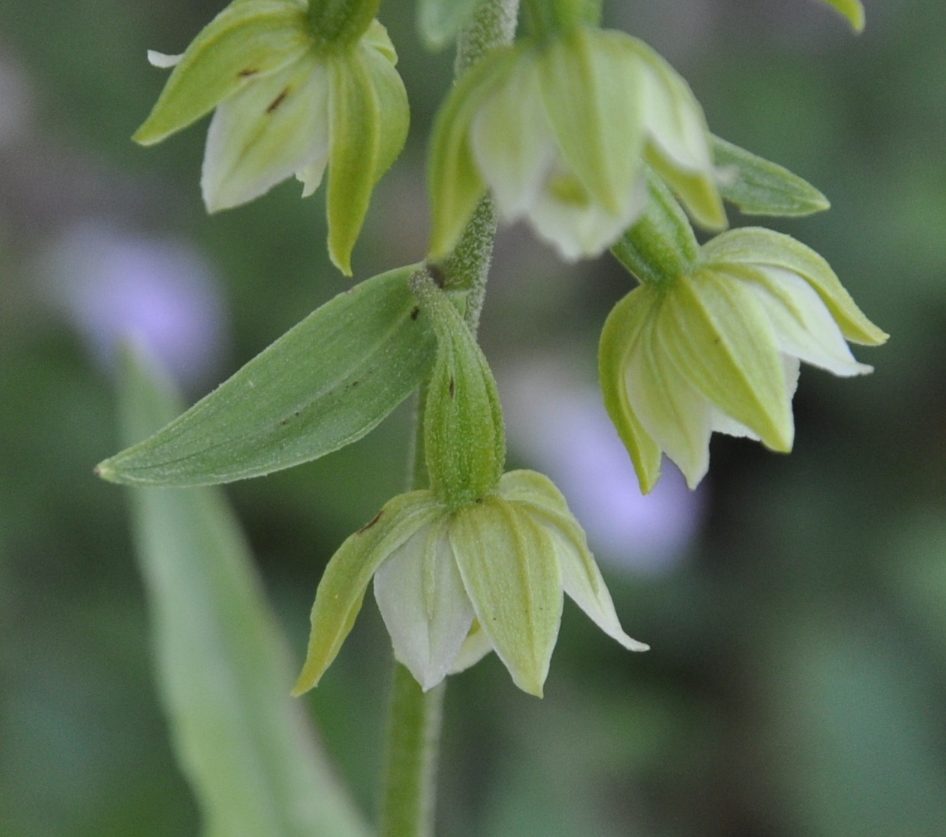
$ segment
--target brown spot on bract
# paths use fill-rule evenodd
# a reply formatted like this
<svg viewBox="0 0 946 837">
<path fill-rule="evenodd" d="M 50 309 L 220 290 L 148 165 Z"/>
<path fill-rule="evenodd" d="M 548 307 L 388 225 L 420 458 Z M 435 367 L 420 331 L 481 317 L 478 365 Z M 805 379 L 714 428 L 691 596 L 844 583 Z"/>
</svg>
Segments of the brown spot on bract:
<svg viewBox="0 0 946 837">
<path fill-rule="evenodd" d="M 455 393 L 455 379 L 451 377 L 449 381 L 449 394 L 452 399 Z"/>
<path fill-rule="evenodd" d="M 418 307 L 414 307 L 412 311 L 410 313 L 410 318 L 415 321 L 418 317 L 420 312 L 420 308 Z"/>
<path fill-rule="evenodd" d="M 266 112 L 269 113 L 273 113 L 282 103 L 291 91 L 287 88 L 277 96 L 275 100 L 267 107 Z"/>
<path fill-rule="evenodd" d="M 357 534 L 361 534 L 374 526 L 379 521 L 383 514 L 383 508 L 372 520 L 360 529 L 358 530 Z"/>
<path fill-rule="evenodd" d="M 258 74 L 259 70 L 254 68 L 250 68 L 242 70 L 237 74 L 241 78 L 247 78 L 252 76 Z"/>
</svg>

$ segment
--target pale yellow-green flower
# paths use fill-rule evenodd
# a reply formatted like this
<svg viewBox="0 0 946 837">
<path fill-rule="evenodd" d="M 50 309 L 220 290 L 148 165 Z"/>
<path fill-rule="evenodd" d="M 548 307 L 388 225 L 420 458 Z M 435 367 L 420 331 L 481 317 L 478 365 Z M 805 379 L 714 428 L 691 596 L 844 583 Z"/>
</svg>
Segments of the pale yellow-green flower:
<svg viewBox="0 0 946 837">
<path fill-rule="evenodd" d="M 527 38 L 488 54 L 459 81 L 438 116 L 432 143 L 429 181 L 433 210 L 431 255 L 436 260 L 450 253 L 482 194 L 489 188 L 504 221 L 524 219 L 567 260 L 596 255 L 611 245 L 642 211 L 646 202 L 645 159 L 669 183 L 698 223 L 713 230 L 725 227 L 726 219 L 715 183 L 708 133 L 701 108 L 685 82 L 650 47 L 623 33 L 581 25 L 554 32 L 544 38 Z"/>
<path fill-rule="evenodd" d="M 303 183 L 303 197 L 314 193 L 329 170 L 328 194 L 329 252 L 334 262 L 346 275 L 351 273 L 350 256 L 365 216 L 374 186 L 400 153 L 407 133 L 410 112 L 403 84 L 395 68 L 396 54 L 384 27 L 370 16 L 377 7 L 377 0 L 349 4 L 341 20 L 326 14 L 331 28 L 318 16 L 319 3 L 310 6 L 303 0 L 236 0 L 205 27 L 181 57 L 148 53 L 153 64 L 174 69 L 151 114 L 133 138 L 143 145 L 155 144 L 215 109 L 208 133 L 201 183 L 204 202 L 210 213 L 249 202 L 293 174 Z"/>
<path fill-rule="evenodd" d="M 630 453 L 643 490 L 650 491 L 660 474 L 661 454 L 665 452 L 682 471 L 693 488 L 708 471 L 710 435 L 715 431 L 757 439 L 773 450 L 787 452 L 793 445 L 794 425 L 791 406 L 801 360 L 841 376 L 855 376 L 873 371 L 853 358 L 846 341 L 877 346 L 888 338 L 861 312 L 823 258 L 791 237 L 760 228 L 745 228 L 721 234 L 688 256 L 681 248 L 649 274 L 638 268 L 642 284 L 619 302 L 604 325 L 599 354 L 601 382 L 607 408 Z"/>
<path fill-rule="evenodd" d="M 295 688 L 296 695 L 314 687 L 337 654 L 352 627 L 372 575 L 377 603 L 392 639 L 395 656 L 427 691 L 448 675 L 473 664 L 494 649 L 522 690 L 541 697 L 560 623 L 564 592 L 607 634 L 630 650 L 643 651 L 648 647 L 630 638 L 621 627 L 610 596 L 586 543 L 585 535 L 552 482 L 532 471 L 513 471 L 502 476 L 494 491 L 463 508 L 450 510 L 430 490 L 413 491 L 390 500 L 374 520 L 347 539 L 330 561 L 320 583 L 312 613 L 312 629 L 306 662 Z"/>
</svg>

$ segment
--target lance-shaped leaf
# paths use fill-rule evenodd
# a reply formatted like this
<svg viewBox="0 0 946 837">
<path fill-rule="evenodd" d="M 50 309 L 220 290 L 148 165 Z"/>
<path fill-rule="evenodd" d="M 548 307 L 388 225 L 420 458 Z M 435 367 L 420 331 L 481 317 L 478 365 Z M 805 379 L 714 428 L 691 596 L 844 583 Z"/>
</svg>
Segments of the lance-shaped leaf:
<svg viewBox="0 0 946 837">
<path fill-rule="evenodd" d="M 405 268 L 377 276 L 334 298 L 297 325 L 215 390 L 154 436 L 98 465 L 99 475 L 112 481 L 146 485 L 206 485 L 262 475 L 320 457 L 357 440 L 369 432 L 414 390 L 431 368 L 435 352 L 435 337 L 406 283 L 413 268 Z"/>
<path fill-rule="evenodd" d="M 826 210 L 831 206 L 824 195 L 809 183 L 781 166 L 766 160 L 718 137 L 712 136 L 712 152 L 716 166 L 724 173 L 718 186 L 722 198 L 735 204 L 745 214 L 793 217 L 802 216 Z"/>
<path fill-rule="evenodd" d="M 151 612 L 159 689 L 167 713 L 176 756 L 199 801 L 207 837 L 365 837 L 369 833 L 336 778 L 309 725 L 303 706 L 288 696 L 291 672 L 288 649 L 267 603 L 239 527 L 220 493 L 214 489 L 131 489 L 135 539 Z M 129 358 L 123 397 L 125 436 L 131 442 L 159 428 L 175 410 L 174 401 L 139 359 Z"/>
</svg>

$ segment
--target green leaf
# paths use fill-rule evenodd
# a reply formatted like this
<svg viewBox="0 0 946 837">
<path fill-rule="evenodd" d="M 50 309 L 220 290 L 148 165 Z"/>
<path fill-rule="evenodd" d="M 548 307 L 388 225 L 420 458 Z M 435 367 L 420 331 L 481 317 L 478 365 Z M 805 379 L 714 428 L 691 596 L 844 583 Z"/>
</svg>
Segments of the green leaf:
<svg viewBox="0 0 946 837">
<path fill-rule="evenodd" d="M 425 316 L 420 313 L 406 282 L 413 266 L 379 275 L 334 298 L 297 325 L 219 387 L 154 436 L 98 465 L 98 474 L 108 480 L 130 484 L 190 486 L 220 483 L 265 474 L 315 459 L 362 438 L 410 394 L 432 367 L 436 341 Z"/>
<path fill-rule="evenodd" d="M 442 48 L 455 38 L 459 31 L 473 13 L 478 0 L 418 0 L 418 30 L 425 44 L 431 49 L 437 50 Z"/>
<path fill-rule="evenodd" d="M 724 199 L 737 205 L 744 214 L 796 217 L 827 210 L 831 205 L 825 196 L 806 181 L 782 167 L 755 155 L 718 137 L 712 136 L 712 150 L 716 166 L 724 171 L 718 189 Z"/>
<path fill-rule="evenodd" d="M 310 727 L 303 706 L 288 695 L 292 675 L 289 651 L 269 608 L 239 527 L 217 489 L 135 489 L 130 491 L 138 555 L 150 604 L 160 693 L 168 716 L 176 755 L 199 801 L 207 837 L 364 837 L 368 831 L 338 782 Z M 176 411 L 175 399 L 140 358 L 128 355 L 122 399 L 124 433 L 129 443 L 153 431 Z"/>
<path fill-rule="evenodd" d="M 865 24 L 865 14 L 863 6 L 860 0 L 821 0 L 831 6 L 842 15 L 847 18 L 855 32 L 859 33 L 863 31 Z"/>
</svg>

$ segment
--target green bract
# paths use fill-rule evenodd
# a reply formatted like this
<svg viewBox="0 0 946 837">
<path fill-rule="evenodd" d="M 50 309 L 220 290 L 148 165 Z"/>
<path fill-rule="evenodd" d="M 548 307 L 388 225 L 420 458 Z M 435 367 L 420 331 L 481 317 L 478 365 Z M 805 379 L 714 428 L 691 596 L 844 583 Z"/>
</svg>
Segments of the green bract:
<svg viewBox="0 0 946 837">
<path fill-rule="evenodd" d="M 239 0 L 225 9 L 201 32 L 179 59 L 150 53 L 152 64 L 175 67 L 151 114 L 133 138 L 149 146 L 186 127 L 216 107 L 208 133 L 201 183 L 206 208 L 212 212 L 251 201 L 294 173 L 304 183 L 303 196 L 313 193 L 329 168 L 328 195 L 329 251 L 333 261 L 347 275 L 351 275 L 350 256 L 366 213 L 374 186 L 404 147 L 410 111 L 402 81 L 395 69 L 396 54 L 383 26 L 376 21 L 362 21 L 355 36 L 350 25 L 323 10 L 333 23 L 330 34 L 315 29 L 304 0 Z M 361 5 L 376 8 L 377 2 L 340 4 L 356 23 L 364 17 Z"/>
<path fill-rule="evenodd" d="M 505 440 L 502 414 L 495 382 L 484 355 L 468 327 L 446 294 L 437 287 L 424 270 L 413 277 L 412 287 L 437 336 L 438 346 L 436 362 L 426 391 L 426 407 L 424 417 L 424 444 L 429 483 L 433 494 L 451 509 L 461 508 L 478 500 L 494 489 L 502 473 L 505 460 Z"/>
<path fill-rule="evenodd" d="M 505 221 L 524 218 L 567 259 L 596 255 L 612 244 L 643 210 L 646 196 L 643 172 L 645 159 L 668 182 L 700 225 L 713 229 L 725 227 L 726 219 L 715 183 L 709 136 L 700 106 L 684 81 L 646 44 L 619 32 L 579 26 L 538 39 L 526 38 L 513 47 L 493 50 L 459 81 L 443 106 L 434 129 L 429 177 L 433 212 L 431 255 L 436 261 L 450 253 L 482 194 L 489 188 Z"/>
<path fill-rule="evenodd" d="M 374 520 L 345 541 L 326 567 L 312 611 L 312 629 L 307 658 L 294 691 L 297 695 L 315 686 L 338 652 L 358 613 L 369 582 L 374 575 L 375 596 L 393 642 L 395 655 L 427 691 L 449 674 L 473 664 L 489 650 L 495 650 L 520 688 L 540 697 L 559 629 L 564 590 L 604 632 L 632 651 L 648 649 L 623 632 L 611 599 L 581 530 L 560 493 L 548 479 L 529 470 L 505 473 L 494 490 L 479 501 L 451 512 L 428 489 L 401 495 L 388 502 Z"/>
<path fill-rule="evenodd" d="M 748 228 L 724 233 L 702 247 L 698 259 L 677 275 L 661 275 L 658 283 L 632 263 L 627 264 L 644 283 L 621 300 L 607 319 L 601 338 L 599 364 L 605 403 L 631 456 L 643 490 L 649 492 L 659 477 L 662 451 L 679 466 L 692 488 L 707 472 L 710 434 L 715 431 L 757 439 L 776 451 L 791 450 L 794 430 L 791 406 L 801 360 L 845 377 L 872 371 L 855 361 L 845 341 L 879 346 L 888 337 L 863 315 L 822 257 L 790 237 L 764 229 Z M 638 246 L 632 252 L 646 252 L 647 246 Z"/>
</svg>

